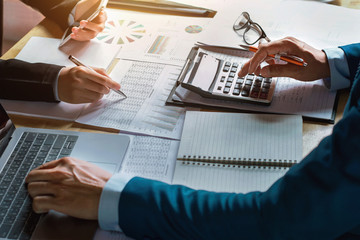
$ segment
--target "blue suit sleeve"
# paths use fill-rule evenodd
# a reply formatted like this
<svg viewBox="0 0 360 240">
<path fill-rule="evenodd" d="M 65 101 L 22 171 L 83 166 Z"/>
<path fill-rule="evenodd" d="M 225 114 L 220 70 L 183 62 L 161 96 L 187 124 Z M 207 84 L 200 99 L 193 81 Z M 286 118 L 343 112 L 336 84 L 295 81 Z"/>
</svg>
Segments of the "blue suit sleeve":
<svg viewBox="0 0 360 240">
<path fill-rule="evenodd" d="M 284 177 L 280 179 L 266 192 L 253 192 L 245 194 L 221 193 L 194 190 L 183 186 L 171 185 L 156 181 L 140 178 L 133 178 L 125 187 L 121 195 L 119 203 L 119 211 L 121 215 L 119 222 L 121 229 L 128 235 L 135 238 L 170 239 L 246 239 L 335 239 L 357 227 L 360 223 L 360 152 L 357 147 L 360 140 L 360 113 L 358 107 L 352 107 L 348 113 L 334 128 L 333 134 L 322 141 L 316 149 L 312 152 L 300 163 L 291 168 Z"/>
<path fill-rule="evenodd" d="M 345 53 L 347 60 L 349 68 L 350 74 L 350 79 L 353 81 L 358 70 L 358 68 L 360 61 L 360 43 L 355 43 L 357 44 L 352 44 L 340 47 Z"/>
</svg>

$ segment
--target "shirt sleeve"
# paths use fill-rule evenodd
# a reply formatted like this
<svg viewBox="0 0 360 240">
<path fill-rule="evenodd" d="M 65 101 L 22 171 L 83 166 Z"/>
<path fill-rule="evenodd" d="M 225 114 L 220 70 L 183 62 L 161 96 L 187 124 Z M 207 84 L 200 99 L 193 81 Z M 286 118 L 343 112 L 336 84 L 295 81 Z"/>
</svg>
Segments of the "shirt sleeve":
<svg viewBox="0 0 360 240">
<path fill-rule="evenodd" d="M 350 75 L 347 60 L 344 51 L 340 48 L 333 48 L 329 49 L 325 49 L 323 50 L 325 53 L 327 57 L 329 64 L 331 77 L 324 80 L 325 85 L 331 90 L 337 90 L 345 88 L 348 88 L 350 85 Z"/>
<path fill-rule="evenodd" d="M 63 70 L 61 69 L 60 69 L 57 75 L 56 79 L 53 83 L 54 100 L 55 99 L 57 101 L 62 101 L 59 99 L 58 88 L 58 83 L 61 71 Z"/>
<path fill-rule="evenodd" d="M 106 184 L 103 190 L 101 195 L 100 200 L 98 211 L 98 219 L 100 227 L 105 230 L 114 231 L 118 231 L 122 232 L 122 231 L 119 225 L 119 202 L 121 194 L 123 190 L 126 185 L 132 178 L 132 176 L 125 174 L 116 174 L 110 178 L 110 179 Z"/>
</svg>

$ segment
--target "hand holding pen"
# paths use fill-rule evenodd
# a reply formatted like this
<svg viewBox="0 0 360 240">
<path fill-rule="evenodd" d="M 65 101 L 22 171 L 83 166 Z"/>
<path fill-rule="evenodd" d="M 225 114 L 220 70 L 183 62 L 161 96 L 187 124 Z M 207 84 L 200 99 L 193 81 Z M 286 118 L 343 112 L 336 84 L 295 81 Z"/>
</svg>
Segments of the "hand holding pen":
<svg viewBox="0 0 360 240">
<path fill-rule="evenodd" d="M 258 75 L 260 74 L 265 77 L 289 77 L 304 81 L 310 81 L 328 77 L 330 76 L 330 72 L 325 53 L 323 51 L 316 49 L 297 39 L 292 37 L 287 37 L 285 38 L 267 43 L 262 43 L 257 50 L 253 47 L 246 46 L 247 50 L 255 52 L 254 56 L 246 63 L 243 66 L 238 75 L 242 77 L 249 73 L 254 73 Z M 286 62 L 285 64 L 277 64 L 278 62 L 274 59 L 280 59 Z M 267 61 L 268 65 L 264 66 L 260 64 Z"/>
<path fill-rule="evenodd" d="M 118 89 L 120 89 L 120 85 L 110 79 L 110 77 L 106 75 L 109 79 L 110 80 L 103 83 L 107 84 L 109 85 L 104 85 L 110 88 L 112 90 L 120 95 L 121 95 L 126 98 L 128 97 L 123 93 L 123 92 Z M 95 70 L 86 65 L 81 62 L 80 61 L 80 60 L 75 57 L 71 55 L 70 54 L 69 58 L 72 62 L 78 66 L 82 66 L 92 71 L 96 72 Z M 107 73 L 102 73 L 103 75 Z M 117 86 L 118 84 L 119 86 L 119 87 Z"/>
<path fill-rule="evenodd" d="M 115 89 L 117 92 L 120 88 L 120 84 L 114 81 L 106 74 L 105 70 L 97 68 L 92 68 L 80 66 L 73 67 L 66 67 L 61 69 L 58 80 L 57 89 L 58 96 L 60 100 L 65 102 L 77 104 L 80 103 L 88 103 L 95 102 L 102 98 L 104 95 L 109 93 L 110 89 Z"/>
</svg>

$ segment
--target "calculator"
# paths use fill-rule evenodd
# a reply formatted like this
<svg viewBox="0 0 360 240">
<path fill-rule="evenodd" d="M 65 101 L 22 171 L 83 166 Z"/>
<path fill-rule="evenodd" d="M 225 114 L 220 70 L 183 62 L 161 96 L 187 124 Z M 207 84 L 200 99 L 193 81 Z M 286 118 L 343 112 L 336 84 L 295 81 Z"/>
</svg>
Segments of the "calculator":
<svg viewBox="0 0 360 240">
<path fill-rule="evenodd" d="M 182 87 L 208 98 L 245 102 L 266 105 L 270 105 L 274 94 L 277 78 L 266 78 L 260 75 L 249 74 L 244 77 L 238 77 L 238 73 L 245 62 L 249 60 L 249 54 L 244 50 L 236 49 L 241 52 L 235 56 L 227 58 L 224 55 L 214 54 L 208 51 L 204 51 L 198 47 L 194 47 L 189 55 L 186 63 L 178 80 Z"/>
</svg>

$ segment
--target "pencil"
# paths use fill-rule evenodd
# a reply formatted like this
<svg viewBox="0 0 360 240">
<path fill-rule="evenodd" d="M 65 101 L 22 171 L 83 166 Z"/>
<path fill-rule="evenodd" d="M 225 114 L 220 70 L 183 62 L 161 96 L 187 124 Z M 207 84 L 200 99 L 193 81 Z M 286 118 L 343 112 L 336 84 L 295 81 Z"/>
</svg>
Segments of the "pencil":
<svg viewBox="0 0 360 240">
<path fill-rule="evenodd" d="M 283 56 L 276 54 L 277 55 L 271 54 L 267 56 L 274 58 L 275 59 L 279 59 L 289 63 L 304 67 L 307 66 L 307 63 L 302 59 L 298 57 L 294 56 Z M 257 48 L 253 46 L 239 45 L 243 48 L 244 48 L 249 51 L 253 52 L 257 52 L 258 48 Z"/>
<path fill-rule="evenodd" d="M 84 64 L 79 60 L 75 57 L 71 55 L 68 56 L 70 57 L 68 57 L 70 61 L 72 61 L 75 65 L 80 66 L 82 66 L 94 71 L 95 71 L 95 70 Z M 112 89 L 112 88 L 110 89 L 117 93 L 125 97 L 126 99 L 127 97 L 122 91 L 113 89 Z"/>
</svg>

